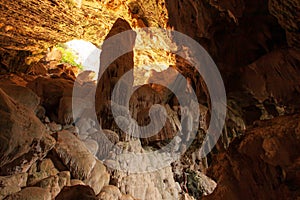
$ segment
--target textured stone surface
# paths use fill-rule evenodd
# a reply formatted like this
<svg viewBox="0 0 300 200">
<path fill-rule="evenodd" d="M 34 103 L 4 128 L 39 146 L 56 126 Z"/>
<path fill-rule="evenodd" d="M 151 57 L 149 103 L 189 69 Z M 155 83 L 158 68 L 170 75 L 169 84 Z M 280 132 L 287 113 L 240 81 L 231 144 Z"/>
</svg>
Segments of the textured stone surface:
<svg viewBox="0 0 300 200">
<path fill-rule="evenodd" d="M 29 187 L 22 189 L 20 192 L 10 195 L 9 196 L 4 199 L 6 200 L 51 200 L 51 195 L 49 191 L 45 189 L 38 187 Z"/>
<path fill-rule="evenodd" d="M 55 78 L 43 77 L 39 77 L 29 82 L 27 86 L 31 89 L 41 98 L 41 105 L 46 109 L 47 115 L 48 116 L 53 120 L 57 121 L 58 110 L 59 106 L 60 100 L 63 96 L 70 97 L 72 96 L 73 85 L 73 81 L 64 79 L 65 78 Z M 71 119 L 72 116 L 65 116 L 65 118 L 67 118 Z"/>
<path fill-rule="evenodd" d="M 54 199 L 59 193 L 61 189 L 59 185 L 59 177 L 56 175 L 52 176 L 51 176 L 44 179 L 37 183 L 36 186 L 43 188 L 47 190 L 51 193 L 51 198 Z"/>
<path fill-rule="evenodd" d="M 27 108 L 33 111 L 36 111 L 38 106 L 40 103 L 40 98 L 32 91 L 28 88 L 19 85 L 9 84 L 1 84 L 0 82 L 0 88 L 14 100 L 20 104 L 24 105 Z"/>
<path fill-rule="evenodd" d="M 108 185 L 108 186 L 103 187 L 101 191 L 97 196 L 98 199 L 101 200 L 118 200 L 120 199 L 122 195 L 118 187 L 112 185 Z"/>
<path fill-rule="evenodd" d="M 53 148 L 55 141 L 46 131 L 45 127 L 35 115 L 33 112 L 27 109 L 21 105 L 16 103 L 5 93 L 0 88 L 0 110 L 1 114 L 0 125 L 1 130 L 0 141 L 1 145 L 0 150 L 0 155 L 1 159 L 0 164 L 0 174 L 10 174 L 18 172 L 23 172 L 27 171 L 32 164 L 39 159 L 43 158 L 49 150 Z"/>
<path fill-rule="evenodd" d="M 215 191 L 203 199 L 239 199 L 243 198 L 276 199 L 296 199 L 299 195 L 299 177 L 295 170 L 299 168 L 299 144 L 300 140 L 299 129 L 299 115 L 280 117 L 262 122 L 258 122 L 256 127 L 248 130 L 243 137 L 234 140 L 229 147 L 228 152 L 220 154 L 215 158 L 209 173 L 216 180 L 218 185 Z"/>
<path fill-rule="evenodd" d="M 180 188 L 177 187 L 171 167 L 167 167 L 151 172 L 144 171 L 143 173 L 127 173 L 122 171 L 112 170 L 111 183 L 118 187 L 123 194 L 129 194 L 136 199 L 149 200 L 155 199 L 160 200 L 175 200 L 179 199 Z M 124 151 L 135 153 L 144 153 L 145 151 L 143 150 L 139 140 L 132 140 L 128 142 L 121 142 L 117 145 L 122 146 L 126 149 Z M 142 169 L 146 162 L 142 160 L 138 163 L 126 163 L 126 159 L 124 162 L 118 163 L 122 166 L 126 166 L 125 170 L 141 167 Z M 144 160 L 149 159 L 148 157 Z"/>
<path fill-rule="evenodd" d="M 108 184 L 109 180 L 109 176 L 106 170 L 106 167 L 92 155 L 82 141 L 81 141 L 75 136 L 71 133 L 67 131 L 61 131 L 56 134 L 57 143 L 54 149 L 57 154 L 65 165 L 67 166 L 71 173 L 74 178 L 82 180 L 85 183 L 93 188 L 96 193 L 99 193 L 102 187 Z"/>
<path fill-rule="evenodd" d="M 26 185 L 28 174 L 26 173 L 20 173 L 22 174 L 17 174 L 9 176 L 0 176 L 0 199 L 4 199 L 7 196 L 20 191 L 22 187 L 25 187 Z"/>
<path fill-rule="evenodd" d="M 79 185 L 74 185 L 76 186 L 64 187 L 63 189 L 58 195 L 55 199 L 58 200 L 74 199 L 74 200 L 78 199 L 79 200 L 97 200 L 95 193 L 91 187 L 87 186 Z"/>
<path fill-rule="evenodd" d="M 300 6 L 300 2 L 296 0 L 273 0 L 269 1 L 269 9 L 272 15 L 274 15 L 277 19 L 280 25 L 285 29 L 286 33 L 287 41 L 290 46 L 300 48 L 300 38 L 299 34 L 300 28 L 299 22 L 300 24 L 300 16 L 299 12 Z"/>
<path fill-rule="evenodd" d="M 27 185 L 29 186 L 33 186 L 40 181 L 50 176 L 56 175 L 59 172 L 55 167 L 52 161 L 52 160 L 48 159 L 43 159 L 42 161 L 38 163 L 34 163 L 31 167 L 28 172 L 29 173 L 28 178 Z"/>
<path fill-rule="evenodd" d="M 179 192 L 178 188 L 175 183 L 171 167 L 167 167 L 154 172 L 147 172 L 140 174 L 131 174 L 127 175 L 127 174 L 121 172 L 117 172 L 114 177 L 118 179 L 117 187 L 120 188 L 120 191 L 125 194 L 129 194 L 133 196 L 133 197 L 137 199 L 150 200 L 154 199 L 161 200 L 177 200 L 179 197 Z"/>
<path fill-rule="evenodd" d="M 299 105 L 295 102 L 299 102 L 299 89 L 300 79 L 299 75 L 300 71 L 298 67 L 300 60 L 300 51 L 290 48 L 281 50 L 273 51 L 257 60 L 257 61 L 246 67 L 241 71 L 241 80 L 242 84 L 246 89 L 250 93 L 260 102 L 263 102 L 269 99 L 275 103 L 279 105 L 284 105 L 288 109 L 299 109 Z"/>
<path fill-rule="evenodd" d="M 102 46 L 102 51 L 100 56 L 101 64 L 99 74 L 99 78 L 97 87 L 96 92 L 96 105 L 96 109 L 97 115 L 99 119 L 103 129 L 110 129 L 113 121 L 106 115 L 111 112 L 104 112 L 106 108 L 105 104 L 111 99 L 112 92 L 116 84 L 123 75 L 127 72 L 133 69 L 134 64 L 133 61 L 133 49 L 135 41 L 136 33 L 129 30 L 132 30 L 128 22 L 124 20 L 119 18 L 114 24 L 109 33 L 105 38 L 108 39 L 119 33 L 126 31 L 131 31 L 126 33 L 126 35 L 113 41 L 108 42 L 109 40 L 105 41 Z M 124 101 L 129 100 L 129 95 L 133 85 L 133 70 L 130 75 L 128 80 L 122 84 L 122 88 L 119 88 L 119 93 L 125 96 L 120 97 Z M 119 56 L 115 54 L 120 54 Z"/>
</svg>

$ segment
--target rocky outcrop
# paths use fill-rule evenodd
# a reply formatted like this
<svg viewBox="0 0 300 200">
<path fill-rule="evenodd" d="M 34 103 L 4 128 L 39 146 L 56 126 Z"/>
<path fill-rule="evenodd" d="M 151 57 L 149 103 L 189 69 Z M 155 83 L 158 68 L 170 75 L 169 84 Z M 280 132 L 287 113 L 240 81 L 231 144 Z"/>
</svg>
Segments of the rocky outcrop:
<svg viewBox="0 0 300 200">
<path fill-rule="evenodd" d="M 269 7 L 270 13 L 276 17 L 280 25 L 285 29 L 286 33 L 287 41 L 290 47 L 295 47 L 299 49 L 300 47 L 300 38 L 299 34 L 300 28 L 299 24 L 300 20 L 300 15 L 298 11 L 299 11 L 300 7 L 300 2 L 296 0 L 286 0 L 280 1 L 276 0 L 272 0 L 270 1 L 269 2 Z"/>
<path fill-rule="evenodd" d="M 255 98 L 258 102 L 263 103 L 266 108 L 267 112 L 274 117 L 282 114 L 280 110 L 276 110 L 276 105 L 286 108 L 283 112 L 292 113 L 299 109 L 299 105 L 295 102 L 299 102 L 299 86 L 300 80 L 298 75 L 300 72 L 298 67 L 300 63 L 300 51 L 293 49 L 289 48 L 288 49 L 276 50 L 267 54 L 248 66 L 241 69 L 241 84 L 243 88 Z M 272 109 L 272 102 L 273 104 L 273 112 Z"/>
<path fill-rule="evenodd" d="M 107 11 L 100 12 L 99 9 L 93 9 L 102 6 L 100 3 L 95 1 L 86 3 L 79 8 L 76 5 L 76 1 L 72 1 L 56 0 L 58 1 L 45 0 L 42 2 L 36 2 L 35 0 L 25 1 L 5 1 L 1 2 L 1 13 L 0 38 L 1 50 L 0 54 L 1 60 L 1 67 L 3 67 L 8 71 L 20 71 L 25 72 L 28 68 L 28 64 L 32 62 L 37 62 L 41 57 L 41 53 L 45 53 L 47 49 L 59 43 L 63 43 L 76 38 L 83 38 L 96 44 L 100 44 L 103 40 L 106 33 L 107 27 L 111 26 L 115 17 L 111 17 L 101 18 L 105 15 L 107 15 Z M 21 9 L 22 14 L 18 13 Z M 50 12 L 43 12 L 46 10 Z"/>
<path fill-rule="evenodd" d="M 227 152 L 220 154 L 213 159 L 213 162 L 208 174 L 216 180 L 218 185 L 215 191 L 210 195 L 203 199 L 239 199 L 243 198 L 250 199 L 296 199 L 299 195 L 299 176 L 296 171 L 299 169 L 299 160 L 300 156 L 299 151 L 299 142 L 300 137 L 299 133 L 299 115 L 290 116 L 278 117 L 271 120 L 256 123 L 256 126 L 247 131 L 244 136 L 235 139 L 231 144 Z"/>
<path fill-rule="evenodd" d="M 128 79 L 124 81 L 121 85 L 122 87 L 118 88 L 118 94 L 122 94 L 119 98 L 122 98 L 123 102 L 129 101 L 130 95 L 132 89 L 133 83 L 133 72 L 129 70 L 133 70 L 134 63 L 133 62 L 133 49 L 135 41 L 136 33 L 132 31 L 129 23 L 122 19 L 118 19 L 114 24 L 108 35 L 106 36 L 106 40 L 102 47 L 102 51 L 100 57 L 101 62 L 100 66 L 99 75 L 99 79 L 96 91 L 96 104 L 95 106 L 98 118 L 103 129 L 111 129 L 113 121 L 110 116 L 107 115 L 112 112 L 110 112 L 110 105 L 108 106 L 110 102 L 113 90 L 115 89 L 116 84 L 126 72 L 129 72 Z M 127 30 L 127 32 L 121 37 L 114 37 L 115 39 L 113 41 L 108 39 Z M 125 106 L 126 104 L 122 105 Z"/>
<path fill-rule="evenodd" d="M 9 176 L 0 177 L 0 183 L 1 187 L 0 192 L 0 198 L 3 199 L 7 196 L 18 192 L 21 191 L 21 188 L 26 186 L 28 175 L 27 173 L 19 173 L 21 174 L 17 174 Z"/>
<path fill-rule="evenodd" d="M 4 175 L 13 174 L 17 172 L 26 172 L 33 163 L 42 158 L 45 157 L 49 150 L 53 148 L 55 144 L 55 140 L 47 133 L 44 126 L 31 110 L 29 110 L 21 105 L 17 103 L 8 96 L 4 91 L 0 89 L 0 108 L 1 116 L 0 125 L 1 129 L 0 142 L 1 143 L 0 154 L 1 159 L 0 164 L 0 174 Z"/>
<path fill-rule="evenodd" d="M 268 1 L 216 1 L 195 1 L 191 0 L 183 2 L 179 1 L 166 1 L 169 14 L 169 23 L 177 30 L 186 34 L 196 40 L 207 49 L 214 59 L 218 66 L 222 71 L 224 75 L 237 68 L 249 64 L 264 54 L 280 44 L 284 43 L 285 38 L 284 33 L 274 17 L 268 13 Z M 188 10 L 191 12 L 182 12 Z"/>
</svg>

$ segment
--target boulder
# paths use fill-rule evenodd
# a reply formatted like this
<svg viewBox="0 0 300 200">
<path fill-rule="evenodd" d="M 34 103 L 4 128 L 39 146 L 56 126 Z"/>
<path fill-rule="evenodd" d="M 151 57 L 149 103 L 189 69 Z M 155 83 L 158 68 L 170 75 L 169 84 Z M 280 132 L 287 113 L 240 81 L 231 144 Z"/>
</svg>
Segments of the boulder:
<svg viewBox="0 0 300 200">
<path fill-rule="evenodd" d="M 37 183 L 36 186 L 46 189 L 49 191 L 50 191 L 51 195 L 51 199 L 54 199 L 59 193 L 61 189 L 59 185 L 59 177 L 56 175 L 52 176 L 51 176 L 44 179 Z"/>
<path fill-rule="evenodd" d="M 0 191 L 0 199 L 4 199 L 7 196 L 15 193 L 21 191 L 21 188 L 26 186 L 27 179 L 28 175 L 27 173 L 19 173 L 21 174 L 16 174 L 9 176 L 0 176 L 0 186 L 1 184 Z"/>
<path fill-rule="evenodd" d="M 108 185 L 108 186 L 103 187 L 101 191 L 97 196 L 98 199 L 101 200 L 118 200 L 120 199 L 122 195 L 118 187 L 112 185 Z"/>
<path fill-rule="evenodd" d="M 53 148 L 55 144 L 55 140 L 47 133 L 45 127 L 41 122 L 35 115 L 34 112 L 24 107 L 16 102 L 11 98 L 0 88 L 0 111 L 1 115 L 0 124 L 0 141 L 1 145 L 0 150 L 0 174 L 5 175 L 23 172 L 27 171 L 33 163 L 42 158 Z"/>
<path fill-rule="evenodd" d="M 28 172 L 29 173 L 28 178 L 27 185 L 29 186 L 33 186 L 39 182 L 40 181 L 48 177 L 53 176 L 59 173 L 59 172 L 55 167 L 52 161 L 52 160 L 47 158 L 38 163 L 34 163 L 31 167 Z"/>
<path fill-rule="evenodd" d="M 41 101 L 41 105 L 46 109 L 47 115 L 52 117 L 52 120 L 56 120 L 57 117 L 60 100 L 63 97 L 70 97 L 72 96 L 73 84 L 74 82 L 70 80 L 67 80 L 63 78 L 38 77 L 32 81 L 30 81 L 27 85 L 30 89 L 40 97 Z M 57 116 L 56 117 L 56 118 L 52 116 L 51 115 Z"/>
<path fill-rule="evenodd" d="M 74 186 L 64 187 L 62 190 L 55 199 L 56 200 L 66 200 L 70 199 L 75 200 L 97 200 L 95 193 L 91 187 L 82 185 L 76 185 Z"/>
<path fill-rule="evenodd" d="M 0 84 L 0 88 L 7 94 L 15 101 L 22 105 L 28 109 L 35 112 L 36 111 L 37 111 L 38 106 L 40 103 L 40 98 L 30 89 L 26 87 L 18 85 L 12 84 Z"/>
<path fill-rule="evenodd" d="M 9 196 L 4 199 L 6 200 L 51 200 L 51 196 L 50 192 L 46 189 L 45 189 L 38 187 L 28 187 L 21 190 L 21 191 L 14 194 L 10 195 Z"/>
<path fill-rule="evenodd" d="M 64 130 L 65 131 L 58 132 L 55 136 L 57 140 L 54 150 L 59 157 L 61 159 L 65 166 L 67 166 L 71 173 L 74 178 L 81 180 L 85 183 L 89 185 L 94 189 L 96 193 L 99 193 L 102 187 L 108 184 L 109 180 L 109 175 L 106 170 L 106 167 L 92 155 L 83 142 L 79 140 L 76 136 L 69 132 Z"/>
</svg>

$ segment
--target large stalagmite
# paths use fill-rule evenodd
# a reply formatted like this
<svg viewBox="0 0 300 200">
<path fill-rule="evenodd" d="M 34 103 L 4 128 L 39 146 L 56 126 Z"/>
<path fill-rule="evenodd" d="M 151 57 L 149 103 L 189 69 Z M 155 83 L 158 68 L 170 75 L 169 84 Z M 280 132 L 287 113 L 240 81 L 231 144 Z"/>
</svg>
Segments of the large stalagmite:
<svg viewBox="0 0 300 200">
<path fill-rule="evenodd" d="M 133 69 L 134 65 L 133 56 L 133 49 L 135 41 L 136 33 L 131 30 L 129 23 L 122 19 L 118 19 L 113 26 L 111 30 L 107 36 L 105 41 L 102 46 L 102 52 L 100 58 L 101 61 L 99 73 L 99 79 L 96 92 L 96 99 L 95 106 L 98 118 L 99 118 L 102 128 L 111 129 L 113 121 L 112 116 L 108 115 L 111 113 L 110 102 L 112 94 L 116 84 L 125 73 L 129 72 L 129 79 L 124 82 L 118 92 L 122 95 L 125 101 L 130 98 L 130 92 L 133 86 Z M 118 33 L 123 33 L 122 37 L 115 37 Z M 114 39 L 111 40 L 112 36 Z"/>
</svg>

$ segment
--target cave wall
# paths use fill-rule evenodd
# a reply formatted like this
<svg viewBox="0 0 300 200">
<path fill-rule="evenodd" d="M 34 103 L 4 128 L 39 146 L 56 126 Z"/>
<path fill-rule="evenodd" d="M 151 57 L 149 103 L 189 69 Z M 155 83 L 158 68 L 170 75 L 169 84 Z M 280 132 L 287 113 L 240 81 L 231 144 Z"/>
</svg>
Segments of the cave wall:
<svg viewBox="0 0 300 200">
<path fill-rule="evenodd" d="M 167 8 L 169 12 L 169 25 L 176 30 L 188 35 L 200 43 L 208 52 L 212 57 L 219 69 L 224 81 L 229 101 L 233 100 L 241 110 L 236 112 L 249 124 L 252 124 L 256 120 L 272 117 L 279 115 L 278 110 L 274 116 L 268 112 L 262 102 L 270 102 L 276 106 L 280 106 L 286 110 L 281 113 L 292 113 L 300 109 L 296 103 L 299 92 L 299 73 L 298 69 L 299 63 L 299 12 L 299 3 L 292 0 L 277 1 L 257 0 L 252 1 L 248 0 L 213 1 L 209 0 L 203 1 L 196 1 L 166 0 Z M 200 74 L 195 74 L 193 67 L 178 66 L 181 72 L 192 79 L 194 88 L 204 84 L 199 79 Z M 229 104 L 229 108 L 234 108 Z"/>
<path fill-rule="evenodd" d="M 285 45 L 286 42 L 284 29 L 279 25 L 276 18 L 269 13 L 268 0 L 257 0 L 253 1 L 247 0 L 234 1 L 236 0 L 226 1 L 196 1 L 190 0 L 186 1 L 174 0 L 176 1 L 166 0 L 168 11 L 169 9 L 169 22 L 175 29 L 188 35 L 197 41 L 207 49 L 222 72 L 226 74 L 234 71 L 239 67 L 245 66 L 253 62 L 261 56 L 274 49 Z"/>
</svg>

